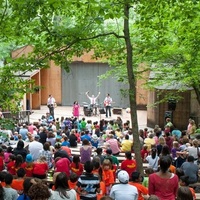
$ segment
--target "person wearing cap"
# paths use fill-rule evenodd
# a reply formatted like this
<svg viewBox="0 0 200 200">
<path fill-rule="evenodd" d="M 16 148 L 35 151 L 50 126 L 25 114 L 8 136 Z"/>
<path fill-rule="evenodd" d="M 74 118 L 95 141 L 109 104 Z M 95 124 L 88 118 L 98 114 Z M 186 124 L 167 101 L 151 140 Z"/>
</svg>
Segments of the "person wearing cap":
<svg viewBox="0 0 200 200">
<path fill-rule="evenodd" d="M 40 150 L 44 149 L 43 148 L 43 147 L 42 143 L 39 142 L 40 136 L 38 135 L 36 135 L 33 142 L 29 143 L 29 148 L 28 146 L 29 151 L 33 158 L 33 161 L 35 161 L 39 158 Z"/>
<path fill-rule="evenodd" d="M 24 168 L 26 172 L 26 177 L 32 177 L 33 171 L 33 164 L 34 166 L 33 162 L 33 158 L 31 154 L 27 154 L 26 157 L 24 165 Z"/>
<path fill-rule="evenodd" d="M 124 170 L 120 170 L 117 175 L 119 182 L 119 184 L 117 184 L 113 185 L 111 189 L 110 194 L 109 196 L 116 200 L 123 200 L 121 199 L 130 200 L 137 200 L 138 198 L 138 191 L 136 187 L 129 184 L 128 185 L 129 179 L 129 174 Z"/>
</svg>

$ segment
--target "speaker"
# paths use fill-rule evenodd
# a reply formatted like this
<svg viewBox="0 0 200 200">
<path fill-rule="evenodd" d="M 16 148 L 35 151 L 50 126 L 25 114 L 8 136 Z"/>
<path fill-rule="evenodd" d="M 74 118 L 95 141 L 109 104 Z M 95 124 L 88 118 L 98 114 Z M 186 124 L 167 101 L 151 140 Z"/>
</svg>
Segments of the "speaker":
<svg viewBox="0 0 200 200">
<path fill-rule="evenodd" d="M 175 111 L 176 107 L 176 100 L 174 99 L 169 99 L 168 102 L 168 110 L 173 111 Z"/>
</svg>

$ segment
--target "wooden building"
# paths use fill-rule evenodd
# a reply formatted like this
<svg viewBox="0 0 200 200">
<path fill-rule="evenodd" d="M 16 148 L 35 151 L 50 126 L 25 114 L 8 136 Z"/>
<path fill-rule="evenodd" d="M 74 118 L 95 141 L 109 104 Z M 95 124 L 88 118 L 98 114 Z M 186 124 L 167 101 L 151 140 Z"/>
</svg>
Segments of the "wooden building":
<svg viewBox="0 0 200 200">
<path fill-rule="evenodd" d="M 72 105 L 74 101 L 78 101 L 81 105 L 85 104 L 82 102 L 90 102 L 84 93 L 89 90 L 89 95 L 97 95 L 99 91 L 101 94 L 98 100 L 98 105 L 103 106 L 104 99 L 109 92 L 114 102 L 112 107 L 121 108 L 125 108 L 129 107 L 129 100 L 128 95 L 124 96 L 122 95 L 121 90 L 127 89 L 129 87 L 123 83 L 118 82 L 115 77 L 110 77 L 99 82 L 99 76 L 106 73 L 110 68 L 107 63 L 103 63 L 98 60 L 92 59 L 93 51 L 84 54 L 80 57 L 74 57 L 72 62 L 69 67 L 71 72 L 67 73 L 62 67 L 56 65 L 53 61 L 49 61 L 49 68 L 47 69 L 36 70 L 32 72 L 27 72 L 27 77 L 31 78 L 41 89 L 32 94 L 26 94 L 24 102 L 24 109 L 40 109 L 40 105 L 46 105 L 49 94 L 52 94 L 55 98 L 58 105 L 68 106 Z M 147 91 L 141 87 L 143 83 L 146 79 L 138 80 L 137 85 L 137 101 L 138 109 L 146 109 L 147 101 Z M 29 53 L 34 49 L 30 46 L 25 46 L 12 52 L 12 57 L 16 58 Z"/>
</svg>

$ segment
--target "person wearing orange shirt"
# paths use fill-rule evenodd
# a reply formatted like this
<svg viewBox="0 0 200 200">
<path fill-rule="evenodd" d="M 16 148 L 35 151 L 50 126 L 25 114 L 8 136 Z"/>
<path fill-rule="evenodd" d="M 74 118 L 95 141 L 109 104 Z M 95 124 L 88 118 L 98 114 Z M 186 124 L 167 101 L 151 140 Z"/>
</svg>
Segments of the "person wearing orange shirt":
<svg viewBox="0 0 200 200">
<path fill-rule="evenodd" d="M 17 178 L 15 179 L 13 179 L 11 186 L 11 187 L 17 191 L 19 195 L 23 193 L 23 188 L 24 178 L 26 174 L 26 172 L 24 168 L 19 168 L 17 171 Z"/>
<path fill-rule="evenodd" d="M 194 189 L 191 187 L 189 187 L 189 177 L 184 175 L 182 176 L 180 176 L 179 183 L 180 186 L 184 186 L 189 188 L 192 194 L 194 200 L 196 199 L 196 195 Z"/>
<path fill-rule="evenodd" d="M 110 191 L 111 188 L 113 183 L 114 183 L 114 177 L 113 172 L 111 168 L 112 168 L 112 165 L 109 159 L 105 159 L 103 162 L 102 167 L 102 181 L 105 182 L 106 190 L 106 195 L 109 195 Z"/>
<path fill-rule="evenodd" d="M 129 184 L 135 186 L 137 188 L 138 192 L 138 200 L 143 200 L 147 198 L 148 198 L 149 194 L 148 196 L 148 188 L 144 187 L 141 183 L 142 183 L 142 177 L 140 173 L 138 172 L 133 172 L 131 176 L 131 182 L 129 182 Z"/>
</svg>

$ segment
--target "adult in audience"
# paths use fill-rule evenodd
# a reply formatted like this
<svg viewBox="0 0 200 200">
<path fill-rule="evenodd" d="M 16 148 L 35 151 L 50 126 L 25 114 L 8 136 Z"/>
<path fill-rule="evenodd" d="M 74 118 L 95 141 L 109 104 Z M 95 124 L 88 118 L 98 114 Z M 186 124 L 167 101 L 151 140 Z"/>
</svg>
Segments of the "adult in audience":
<svg viewBox="0 0 200 200">
<path fill-rule="evenodd" d="M 111 197 L 116 200 L 120 200 L 124 199 L 129 200 L 137 200 L 138 198 L 138 192 L 136 187 L 129 184 L 128 185 L 129 180 L 129 176 L 127 172 L 123 170 L 117 173 L 119 174 L 117 175 L 119 182 L 119 184 L 113 185 L 110 192 L 110 197 Z"/>
<path fill-rule="evenodd" d="M 197 164 L 194 164 L 194 157 L 192 156 L 188 156 L 187 159 L 188 160 L 181 165 L 181 169 L 183 170 L 185 175 L 189 177 L 189 182 L 190 184 L 195 183 L 198 181 L 198 171 L 199 169 Z"/>
<path fill-rule="evenodd" d="M 40 152 L 41 149 L 42 151 L 43 147 L 42 143 L 39 142 L 40 136 L 38 135 L 36 135 L 34 139 L 34 141 L 29 144 L 29 151 L 32 156 L 34 161 L 35 161 L 39 158 Z"/>
<path fill-rule="evenodd" d="M 17 146 L 18 147 L 14 148 L 13 153 L 16 157 L 19 153 L 23 158 L 25 160 L 26 159 L 26 155 L 29 153 L 27 151 L 24 147 L 24 142 L 21 140 L 19 140 L 17 144 Z"/>
<path fill-rule="evenodd" d="M 160 159 L 160 168 L 159 172 L 154 173 L 149 175 L 149 182 L 148 187 L 149 191 L 149 195 L 154 195 L 158 196 L 160 200 L 166 200 L 166 199 L 170 200 L 174 200 L 176 197 L 177 192 L 178 188 L 178 176 L 174 174 L 169 172 L 169 168 L 171 164 L 171 161 L 169 156 L 162 156 Z"/>
<path fill-rule="evenodd" d="M 52 194 L 50 198 L 50 200 L 56 200 L 60 199 L 67 200 L 74 200 L 78 199 L 76 197 L 76 191 L 74 189 L 70 189 L 68 183 L 68 179 L 67 175 L 63 172 L 59 173 L 56 177 L 55 184 L 55 191 L 52 190 L 51 192 Z"/>
</svg>

